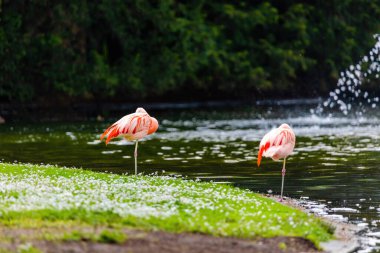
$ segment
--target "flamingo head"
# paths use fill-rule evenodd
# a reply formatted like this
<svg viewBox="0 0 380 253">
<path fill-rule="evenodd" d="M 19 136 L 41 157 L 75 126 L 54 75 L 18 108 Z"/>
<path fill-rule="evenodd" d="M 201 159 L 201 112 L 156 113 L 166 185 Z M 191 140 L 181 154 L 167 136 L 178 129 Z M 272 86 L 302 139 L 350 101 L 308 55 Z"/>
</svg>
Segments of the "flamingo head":
<svg viewBox="0 0 380 253">
<path fill-rule="evenodd" d="M 137 108 L 135 113 L 148 113 L 145 111 L 146 110 L 141 107 Z"/>
<path fill-rule="evenodd" d="M 150 126 L 148 132 L 149 135 L 155 133 L 157 130 L 159 125 L 157 120 L 153 117 L 151 117 L 151 121 Z"/>
<path fill-rule="evenodd" d="M 285 129 L 290 129 L 290 126 L 288 124 L 284 123 L 278 128 Z"/>
</svg>

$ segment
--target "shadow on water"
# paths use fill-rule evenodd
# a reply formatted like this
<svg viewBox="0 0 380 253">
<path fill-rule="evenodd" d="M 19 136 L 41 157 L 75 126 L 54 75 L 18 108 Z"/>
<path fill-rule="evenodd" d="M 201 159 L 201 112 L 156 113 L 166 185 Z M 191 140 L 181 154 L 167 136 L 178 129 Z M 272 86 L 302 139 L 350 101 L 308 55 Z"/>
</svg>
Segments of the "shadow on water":
<svg viewBox="0 0 380 253">
<path fill-rule="evenodd" d="M 373 114 L 369 116 L 359 118 L 337 117 L 320 117 L 310 113 L 311 105 L 304 106 L 292 105 L 278 107 L 270 104 L 236 109 L 200 110 L 176 111 L 152 114 L 160 120 L 160 127 L 158 132 L 140 143 L 139 148 L 139 171 L 146 173 L 170 174 L 215 181 L 219 183 L 228 183 L 262 193 L 271 192 L 277 195 L 280 191 L 281 177 L 281 163 L 265 159 L 260 168 L 255 165 L 259 142 L 266 132 L 284 122 L 292 126 L 297 136 L 297 142 L 294 154 L 288 160 L 288 167 L 285 182 L 285 195 L 294 198 L 307 198 L 323 205 L 323 210 L 327 213 L 368 228 L 371 233 L 379 231 L 378 227 L 380 220 L 380 152 L 380 115 Z M 23 162 L 53 164 L 64 166 L 74 166 L 115 173 L 133 173 L 133 144 L 120 139 L 114 141 L 107 146 L 99 141 L 99 136 L 112 120 L 105 122 L 30 124 L 0 125 L 0 159 L 6 162 Z M 378 241 L 374 236 L 369 243 L 375 245 Z"/>
</svg>

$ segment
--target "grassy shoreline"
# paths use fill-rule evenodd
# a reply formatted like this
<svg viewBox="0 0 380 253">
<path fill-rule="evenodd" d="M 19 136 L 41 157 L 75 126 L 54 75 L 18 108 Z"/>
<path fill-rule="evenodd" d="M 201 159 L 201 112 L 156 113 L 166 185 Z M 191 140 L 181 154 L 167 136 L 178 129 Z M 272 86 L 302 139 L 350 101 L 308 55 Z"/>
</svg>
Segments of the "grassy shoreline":
<svg viewBox="0 0 380 253">
<path fill-rule="evenodd" d="M 31 228 L 43 227 L 66 223 L 76 226 L 103 226 L 117 228 L 134 228 L 146 230 L 162 231 L 179 233 L 184 232 L 194 232 L 218 236 L 224 236 L 253 239 L 262 237 L 289 236 L 303 237 L 310 240 L 317 245 L 321 242 L 332 238 L 330 229 L 317 218 L 254 193 L 227 185 L 223 185 L 206 182 L 198 182 L 163 176 L 130 176 L 101 173 L 71 168 L 65 168 L 54 166 L 42 166 L 27 164 L 16 164 L 0 163 L 0 224 L 7 226 L 13 226 Z"/>
</svg>

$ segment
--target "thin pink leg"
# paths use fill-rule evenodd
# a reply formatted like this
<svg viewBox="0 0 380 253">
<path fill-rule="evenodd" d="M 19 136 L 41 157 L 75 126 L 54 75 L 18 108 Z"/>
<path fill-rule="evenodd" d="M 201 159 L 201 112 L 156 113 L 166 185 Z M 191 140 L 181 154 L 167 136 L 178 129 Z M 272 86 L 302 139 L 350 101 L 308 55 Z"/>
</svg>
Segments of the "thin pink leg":
<svg viewBox="0 0 380 253">
<path fill-rule="evenodd" d="M 135 160 L 135 175 L 137 175 L 137 157 L 138 155 L 137 150 L 138 146 L 138 142 L 136 139 L 135 146 L 134 156 Z"/>
<path fill-rule="evenodd" d="M 284 180 L 286 171 L 285 166 L 286 162 L 286 158 L 284 158 L 284 160 L 282 172 L 282 182 L 281 191 L 281 195 L 280 202 L 284 201 L 283 200 L 283 196 Z"/>
</svg>

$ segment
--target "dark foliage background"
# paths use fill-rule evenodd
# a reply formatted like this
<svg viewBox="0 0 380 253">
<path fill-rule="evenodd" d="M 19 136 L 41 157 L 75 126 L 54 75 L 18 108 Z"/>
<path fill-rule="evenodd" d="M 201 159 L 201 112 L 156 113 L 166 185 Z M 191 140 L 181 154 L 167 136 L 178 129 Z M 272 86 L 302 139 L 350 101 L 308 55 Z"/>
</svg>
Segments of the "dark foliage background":
<svg viewBox="0 0 380 253">
<path fill-rule="evenodd" d="M 54 102 L 64 99 L 92 101 L 166 101 L 204 99 L 238 99 L 272 97 L 310 97 L 324 94 L 335 85 L 340 71 L 356 61 L 374 45 L 373 33 L 380 33 L 380 0 L 321 0 L 299 1 L 294 0 L 248 1 L 224 1 L 210 0 L 206 1 L 142 0 L 132 1 L 120 0 L 78 1 L 32 0 L 2 0 L 1 4 L 0 51 L 0 97 L 3 102 L 21 101 Z"/>
</svg>

